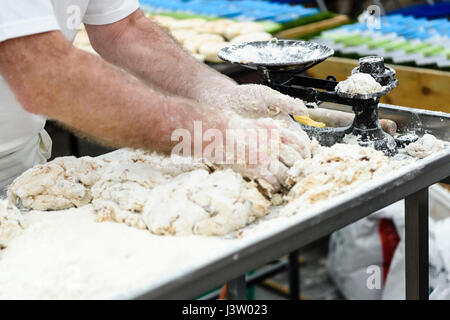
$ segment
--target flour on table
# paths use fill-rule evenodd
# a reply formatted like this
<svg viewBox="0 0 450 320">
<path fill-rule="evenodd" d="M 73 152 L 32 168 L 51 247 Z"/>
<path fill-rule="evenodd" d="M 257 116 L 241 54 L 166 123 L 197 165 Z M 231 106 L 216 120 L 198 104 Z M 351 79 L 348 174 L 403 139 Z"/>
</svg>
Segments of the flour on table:
<svg viewBox="0 0 450 320">
<path fill-rule="evenodd" d="M 270 204 L 258 191 L 254 183 L 245 181 L 242 176 L 230 170 L 222 171 L 216 171 L 211 174 L 205 170 L 197 170 L 180 175 L 169 182 L 153 189 L 149 197 L 144 212 L 143 219 L 151 233 L 165 235 L 223 235 L 241 228 L 268 213 Z"/>
<path fill-rule="evenodd" d="M 367 94 L 379 92 L 382 90 L 382 86 L 369 74 L 365 73 L 357 73 L 353 74 L 345 80 L 338 83 L 336 87 L 336 91 L 351 94 L 349 95 L 362 94 Z"/>
<path fill-rule="evenodd" d="M 103 161 L 89 157 L 77 158 L 71 156 L 58 158 L 46 164 L 36 166 L 28 170 L 16 179 L 11 185 L 8 191 L 8 196 L 12 203 L 16 203 L 28 209 L 43 210 L 59 210 L 74 207 L 79 207 L 90 203 L 92 199 L 90 188 L 101 176 L 101 170 L 105 164 Z"/>
<path fill-rule="evenodd" d="M 112 299 L 123 298 L 135 290 L 169 280 L 173 277 L 181 275 L 231 250 L 234 241 L 211 237 L 207 238 L 199 236 L 181 237 L 165 237 L 152 235 L 146 230 L 140 230 L 111 222 L 95 223 L 90 204 L 79 208 L 73 208 L 56 212 L 47 212 L 33 211 L 23 215 L 26 227 L 23 233 L 11 240 L 7 248 L 1 251 L 0 268 L 0 299 Z"/>
<path fill-rule="evenodd" d="M 426 157 L 436 152 L 438 152 L 444 149 L 444 143 L 436 138 L 430 134 L 426 134 L 415 142 L 409 144 L 406 148 L 406 152 L 410 155 L 417 158 L 421 159 Z"/>
<path fill-rule="evenodd" d="M 0 250 L 6 248 L 11 240 L 16 237 L 22 233 L 24 229 L 24 225 L 21 213 L 16 207 L 7 200 L 0 200 Z"/>
<path fill-rule="evenodd" d="M 286 197 L 288 201 L 295 201 L 306 205 L 315 203 L 343 193 L 363 183 L 371 180 L 382 175 L 389 174 L 392 170 L 389 160 L 382 152 L 367 147 L 363 147 L 356 145 L 336 144 L 331 147 L 319 147 L 314 153 L 312 158 L 299 161 L 289 170 L 289 184 L 294 185 Z"/>
</svg>

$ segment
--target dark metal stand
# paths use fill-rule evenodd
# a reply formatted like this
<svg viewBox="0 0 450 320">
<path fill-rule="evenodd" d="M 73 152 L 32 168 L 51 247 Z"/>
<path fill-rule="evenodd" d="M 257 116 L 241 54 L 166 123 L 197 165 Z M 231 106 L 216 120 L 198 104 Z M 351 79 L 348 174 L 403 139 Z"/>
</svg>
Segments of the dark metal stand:
<svg viewBox="0 0 450 320">
<path fill-rule="evenodd" d="M 246 300 L 246 282 L 245 275 L 242 275 L 228 282 L 227 283 L 227 294 L 226 296 L 227 300 Z"/>
<path fill-rule="evenodd" d="M 428 243 L 429 239 L 428 218 L 428 188 L 424 188 L 410 195 L 405 198 L 405 262 L 406 284 L 406 299 L 411 300 L 427 300 L 429 293 L 429 251 Z"/>
<path fill-rule="evenodd" d="M 293 300 L 298 300 L 300 296 L 300 284 L 299 265 L 298 261 L 299 255 L 299 250 L 294 250 L 296 251 L 291 252 L 288 257 L 289 264 L 288 265 L 289 287 L 289 291 L 290 299 Z"/>
</svg>

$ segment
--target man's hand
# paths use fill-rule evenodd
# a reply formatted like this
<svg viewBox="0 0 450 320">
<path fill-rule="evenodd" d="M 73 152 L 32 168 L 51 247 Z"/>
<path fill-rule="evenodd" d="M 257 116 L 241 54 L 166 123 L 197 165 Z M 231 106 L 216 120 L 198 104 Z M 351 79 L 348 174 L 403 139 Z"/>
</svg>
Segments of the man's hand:
<svg viewBox="0 0 450 320">
<path fill-rule="evenodd" d="M 226 140 L 224 152 L 226 155 L 225 159 L 233 159 L 224 164 L 225 167 L 231 167 L 236 171 L 249 178 L 254 179 L 270 194 L 278 191 L 281 187 L 285 185 L 287 177 L 287 171 L 297 160 L 311 157 L 310 148 L 310 141 L 306 134 L 301 131 L 287 129 L 284 121 L 279 121 L 268 118 L 255 119 L 246 119 L 239 116 L 233 116 L 229 122 L 226 134 Z M 245 154 L 239 154 L 239 150 L 244 150 Z M 229 139 L 232 140 L 231 148 Z"/>
<path fill-rule="evenodd" d="M 291 97 L 280 93 L 266 86 L 253 84 L 249 84 L 245 85 L 239 85 L 235 86 L 228 91 L 213 98 L 218 107 L 222 107 L 232 111 L 244 117 L 249 118 L 274 117 L 281 113 L 295 115 L 308 115 L 307 109 L 302 100 Z"/>
</svg>

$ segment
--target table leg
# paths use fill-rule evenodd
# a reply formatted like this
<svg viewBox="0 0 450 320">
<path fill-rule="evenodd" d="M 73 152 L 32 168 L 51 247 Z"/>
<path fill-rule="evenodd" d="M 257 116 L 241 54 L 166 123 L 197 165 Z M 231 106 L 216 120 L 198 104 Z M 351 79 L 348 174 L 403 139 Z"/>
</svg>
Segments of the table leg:
<svg viewBox="0 0 450 320">
<path fill-rule="evenodd" d="M 243 275 L 232 280 L 227 283 L 227 292 L 226 299 L 229 300 L 246 300 L 246 280 L 245 275 Z"/>
<path fill-rule="evenodd" d="M 417 299 L 427 300 L 429 295 L 429 260 L 428 243 L 429 239 L 428 220 L 428 187 L 410 195 L 405 198 L 405 257 L 406 291 L 406 299 L 411 300 L 419 300 Z"/>
<path fill-rule="evenodd" d="M 325 4 L 324 0 L 317 0 L 317 3 L 320 10 L 324 12 L 328 11 L 326 4 Z"/>
<path fill-rule="evenodd" d="M 288 257 L 289 262 L 288 265 L 289 287 L 289 295 L 291 300 L 298 300 L 300 295 L 300 286 L 299 265 L 298 260 L 299 254 L 299 250 L 294 250 L 296 251 L 291 252 Z"/>
</svg>

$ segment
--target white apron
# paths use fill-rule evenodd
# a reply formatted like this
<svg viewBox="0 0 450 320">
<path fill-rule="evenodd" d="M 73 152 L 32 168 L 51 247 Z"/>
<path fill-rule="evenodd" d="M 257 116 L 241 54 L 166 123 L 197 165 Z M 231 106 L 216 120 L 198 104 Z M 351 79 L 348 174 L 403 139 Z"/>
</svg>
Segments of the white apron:
<svg viewBox="0 0 450 320">
<path fill-rule="evenodd" d="M 46 131 L 42 130 L 38 135 L 32 138 L 23 145 L 12 152 L 10 151 L 6 154 L 0 154 L 0 198 L 5 198 L 7 189 L 11 182 L 18 176 L 28 169 L 37 164 L 43 164 L 51 157 L 52 140 Z"/>
</svg>

